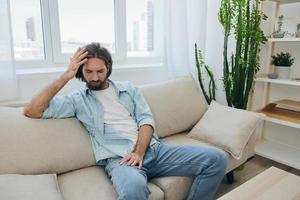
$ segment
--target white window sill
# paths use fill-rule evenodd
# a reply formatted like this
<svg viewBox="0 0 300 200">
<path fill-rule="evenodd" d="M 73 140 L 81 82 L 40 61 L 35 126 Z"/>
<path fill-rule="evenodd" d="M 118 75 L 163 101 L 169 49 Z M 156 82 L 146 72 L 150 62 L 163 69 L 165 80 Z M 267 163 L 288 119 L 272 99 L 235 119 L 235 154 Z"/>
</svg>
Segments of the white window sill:
<svg viewBox="0 0 300 200">
<path fill-rule="evenodd" d="M 16 74 L 18 79 L 22 79 L 25 78 L 25 79 L 38 76 L 49 76 L 56 75 L 62 73 L 66 70 L 66 67 L 40 67 L 38 68 L 22 69 L 18 69 L 16 70 Z M 163 64 L 161 63 L 152 63 L 150 64 L 144 64 L 118 65 L 113 65 L 113 71 L 120 71 L 118 72 L 126 71 L 145 70 L 152 70 L 163 69 Z"/>
</svg>

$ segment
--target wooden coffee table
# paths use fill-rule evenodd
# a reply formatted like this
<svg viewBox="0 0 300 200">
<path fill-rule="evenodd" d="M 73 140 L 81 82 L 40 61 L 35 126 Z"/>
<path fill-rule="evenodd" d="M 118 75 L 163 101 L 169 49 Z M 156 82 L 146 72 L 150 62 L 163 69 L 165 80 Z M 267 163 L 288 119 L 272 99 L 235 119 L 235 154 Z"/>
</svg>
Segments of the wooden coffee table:
<svg viewBox="0 0 300 200">
<path fill-rule="evenodd" d="M 218 200 L 300 200 L 300 177 L 275 167 L 270 167 L 270 168 L 261 173 L 256 176 L 230 192 L 219 198 Z"/>
</svg>

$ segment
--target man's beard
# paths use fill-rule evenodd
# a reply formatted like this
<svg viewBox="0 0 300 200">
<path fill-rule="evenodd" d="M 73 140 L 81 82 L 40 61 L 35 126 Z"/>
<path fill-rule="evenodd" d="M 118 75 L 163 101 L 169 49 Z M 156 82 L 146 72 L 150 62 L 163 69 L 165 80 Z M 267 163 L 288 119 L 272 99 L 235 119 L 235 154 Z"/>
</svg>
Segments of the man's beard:
<svg viewBox="0 0 300 200">
<path fill-rule="evenodd" d="M 87 82 L 86 80 L 86 85 L 89 89 L 94 90 L 102 90 L 106 88 L 106 80 L 102 81 L 98 80 L 100 81 L 93 81 Z"/>
</svg>

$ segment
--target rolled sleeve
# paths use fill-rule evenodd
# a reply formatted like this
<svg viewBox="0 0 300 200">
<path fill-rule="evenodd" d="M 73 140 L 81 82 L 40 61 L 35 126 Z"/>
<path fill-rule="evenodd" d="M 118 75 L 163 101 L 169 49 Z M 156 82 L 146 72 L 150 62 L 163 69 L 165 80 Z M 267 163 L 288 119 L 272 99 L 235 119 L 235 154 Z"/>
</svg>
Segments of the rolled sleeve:
<svg viewBox="0 0 300 200">
<path fill-rule="evenodd" d="M 134 85 L 134 98 L 133 98 L 135 106 L 135 110 L 134 108 L 136 120 L 139 128 L 144 125 L 151 125 L 154 131 L 155 129 L 155 124 L 153 116 L 150 108 L 148 104 L 140 90 L 136 87 Z"/>
<path fill-rule="evenodd" d="M 43 113 L 42 118 L 65 118 L 74 117 L 75 115 L 75 107 L 71 96 L 64 96 L 60 97 L 55 97 L 49 102 L 49 106 L 48 107 Z"/>
<path fill-rule="evenodd" d="M 138 126 L 139 128 L 144 125 L 148 125 L 152 126 L 153 130 L 155 129 L 155 124 L 153 118 L 151 119 L 152 118 L 148 118 L 141 120 L 138 124 Z"/>
</svg>

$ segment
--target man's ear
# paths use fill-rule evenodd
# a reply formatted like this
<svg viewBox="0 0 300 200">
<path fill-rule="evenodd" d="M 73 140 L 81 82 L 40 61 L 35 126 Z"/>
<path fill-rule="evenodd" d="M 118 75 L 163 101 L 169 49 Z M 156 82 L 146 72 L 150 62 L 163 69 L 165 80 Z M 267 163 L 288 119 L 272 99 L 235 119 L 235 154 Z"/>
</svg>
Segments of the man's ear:
<svg viewBox="0 0 300 200">
<path fill-rule="evenodd" d="M 111 68 L 111 64 L 109 62 L 107 65 L 107 72 L 110 72 Z"/>
</svg>

